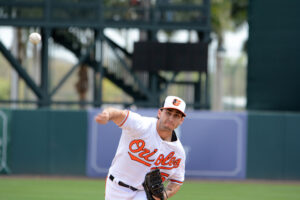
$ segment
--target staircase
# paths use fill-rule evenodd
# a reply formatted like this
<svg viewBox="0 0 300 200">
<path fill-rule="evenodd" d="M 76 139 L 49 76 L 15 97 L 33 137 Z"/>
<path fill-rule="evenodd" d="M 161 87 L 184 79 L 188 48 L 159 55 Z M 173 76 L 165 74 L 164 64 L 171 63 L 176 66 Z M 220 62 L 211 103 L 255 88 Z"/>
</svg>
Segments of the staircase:
<svg viewBox="0 0 300 200">
<path fill-rule="evenodd" d="M 148 74 L 137 74 L 131 70 L 131 61 L 132 55 L 123 48 L 118 45 L 110 39 L 108 37 L 104 36 L 105 39 L 103 49 L 104 49 L 103 56 L 103 71 L 104 77 L 108 79 L 130 96 L 136 101 L 144 101 L 150 98 L 149 93 L 147 89 L 147 81 L 144 77 Z M 75 35 L 66 29 L 55 29 L 52 33 L 52 37 L 55 42 L 63 46 L 70 51 L 79 58 L 82 54 L 82 49 L 87 49 L 87 47 L 83 47 L 83 45 L 76 35 Z M 99 66 L 93 57 L 94 56 L 88 56 L 84 62 L 94 69 Z M 139 76 L 143 76 L 142 80 Z M 145 85 L 143 89 L 143 85 Z"/>
</svg>

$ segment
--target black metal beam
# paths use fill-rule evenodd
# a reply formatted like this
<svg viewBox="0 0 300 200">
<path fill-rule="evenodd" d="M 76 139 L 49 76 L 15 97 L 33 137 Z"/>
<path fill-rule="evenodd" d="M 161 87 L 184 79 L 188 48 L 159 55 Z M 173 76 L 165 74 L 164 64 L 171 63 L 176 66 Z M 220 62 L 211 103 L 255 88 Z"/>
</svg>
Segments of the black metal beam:
<svg viewBox="0 0 300 200">
<path fill-rule="evenodd" d="M 127 29 L 134 28 L 148 30 L 176 30 L 180 29 L 189 30 L 194 30 L 198 31 L 209 32 L 211 28 L 207 27 L 199 26 L 199 23 L 194 22 L 192 23 L 180 22 L 176 23 L 166 22 L 164 23 L 148 24 L 144 21 L 138 22 L 139 21 L 134 22 L 126 21 L 110 21 L 104 22 L 100 24 L 87 21 L 87 22 L 74 21 L 70 20 L 63 20 L 55 22 L 46 22 L 42 20 L 33 20 L 23 19 L 25 20 L 18 19 L 14 20 L 4 19 L 0 19 L 0 26 L 5 26 L 28 27 L 34 27 L 57 28 L 75 27 L 84 28 L 92 28 L 96 29 L 100 28 L 104 29 L 105 28 L 123 28 Z"/>
<path fill-rule="evenodd" d="M 159 90 L 158 86 L 159 88 L 158 81 L 158 72 L 149 72 L 149 84 L 147 84 L 151 87 L 148 89 L 150 89 L 152 96 L 153 97 L 149 100 L 151 101 L 153 105 L 155 105 L 159 106 Z"/>
<path fill-rule="evenodd" d="M 52 97 L 61 87 L 65 82 L 79 66 L 85 62 L 88 57 L 90 53 L 90 50 L 88 50 L 87 53 L 86 53 L 80 57 L 78 63 L 73 66 L 65 75 L 59 82 L 55 87 L 50 93 L 50 97 Z"/>
<path fill-rule="evenodd" d="M 0 100 L 0 103 L 3 104 L 5 104 L 18 103 L 23 104 L 35 104 L 39 103 L 39 100 Z"/>
<path fill-rule="evenodd" d="M 132 58 L 132 53 L 130 53 L 124 48 L 120 46 L 108 37 L 104 35 L 104 37 L 107 43 L 111 46 L 115 48 L 117 48 L 121 51 L 127 56 L 130 58 Z"/>
<path fill-rule="evenodd" d="M 103 63 L 103 44 L 104 38 L 103 29 L 96 29 L 95 32 L 95 49 L 94 58 L 96 61 L 97 66 L 95 66 L 94 77 L 94 106 L 96 107 L 100 107 L 102 103 L 102 90 L 104 74 Z"/>
<path fill-rule="evenodd" d="M 169 83 L 171 84 L 184 85 L 193 85 L 197 82 L 189 81 L 174 81 L 173 83 Z"/>
<path fill-rule="evenodd" d="M 198 80 L 194 85 L 194 102 L 197 103 L 201 103 L 201 91 L 200 93 L 201 89 L 201 72 L 198 72 Z M 196 106 L 195 104 L 194 108 L 196 109 L 200 109 L 200 106 Z"/>
<path fill-rule="evenodd" d="M 17 72 L 20 77 L 22 77 L 22 78 L 29 87 L 38 98 L 42 98 L 43 97 L 43 93 L 41 90 L 27 73 L 24 69 L 14 57 L 6 48 L 0 40 L 0 50 L 4 56 L 11 65 Z"/>
<path fill-rule="evenodd" d="M 46 107 L 50 105 L 49 86 L 49 75 L 48 56 L 48 51 L 49 41 L 48 41 L 51 34 L 51 29 L 46 28 L 42 28 L 42 32 L 41 30 L 42 36 L 42 42 L 41 61 L 41 87 L 43 94 L 41 104 L 39 104 L 39 106 L 44 107 Z"/>
<path fill-rule="evenodd" d="M 204 103 L 204 108 L 208 108 L 207 109 L 211 107 L 210 103 L 209 86 L 210 88 L 209 83 L 210 83 L 208 74 L 206 72 L 205 74 L 205 89 L 204 93 L 205 97 L 204 100 L 205 98 Z"/>
<path fill-rule="evenodd" d="M 151 103 L 153 102 L 143 101 L 125 102 L 118 102 L 106 101 L 101 102 L 104 104 L 114 104 L 118 105 L 122 104 L 126 107 L 128 107 L 134 105 L 142 107 L 153 107 L 157 108 L 157 106 L 155 106 Z M 93 101 L 79 101 L 81 102 L 75 101 L 51 101 L 51 104 L 54 105 L 80 105 L 78 104 L 85 105 L 93 105 L 96 103 Z M 35 104 L 39 102 L 40 101 L 28 100 L 0 100 L 0 104 L 21 103 L 19 104 Z M 202 105 L 202 104 L 195 102 L 197 103 L 188 103 L 188 102 L 186 103 L 187 107 L 195 107 L 208 108 L 210 108 Z"/>
<path fill-rule="evenodd" d="M 161 4 L 157 3 L 148 8 L 129 6 L 119 7 L 121 6 L 105 6 L 103 1 L 83 2 L 64 2 L 45 0 L 43 2 L 21 1 L 0 1 L 0 6 L 4 11 L 3 17 L 0 17 L 0 25 L 21 26 L 34 26 L 48 28 L 68 27 L 72 26 L 81 27 L 86 27 L 98 29 L 103 29 L 107 27 L 115 28 L 136 28 L 150 30 L 166 29 L 169 30 L 183 29 L 203 31 L 205 32 L 210 30 L 209 8 L 210 10 L 209 0 L 203 0 L 202 4 L 174 4 L 170 3 L 166 4 Z M 186 13 L 197 12 L 199 16 L 192 18 L 192 17 L 184 21 L 177 21 L 173 20 L 167 21 L 159 16 L 164 13 L 169 13 L 184 12 Z M 138 19 L 127 18 L 127 14 L 129 9 L 134 12 L 143 13 L 149 12 L 151 17 L 146 20 L 142 17 Z M 32 9 L 33 12 L 39 13 L 39 15 L 34 17 L 23 15 L 18 15 L 14 16 L 12 12 L 12 8 L 19 11 L 23 9 Z M 64 15 L 54 14 L 52 13 L 59 13 L 61 9 L 64 11 Z M 120 19 L 116 20 L 111 16 L 119 15 Z M 78 16 L 82 13 L 84 13 L 81 18 Z M 75 14 L 76 16 L 71 16 Z"/>
</svg>

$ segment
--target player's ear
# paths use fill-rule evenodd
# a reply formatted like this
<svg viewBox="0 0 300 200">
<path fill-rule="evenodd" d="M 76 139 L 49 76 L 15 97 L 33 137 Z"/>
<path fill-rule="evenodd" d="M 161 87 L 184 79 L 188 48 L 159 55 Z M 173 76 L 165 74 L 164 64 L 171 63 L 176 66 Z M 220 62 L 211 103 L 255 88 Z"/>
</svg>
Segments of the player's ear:
<svg viewBox="0 0 300 200">
<path fill-rule="evenodd" d="M 183 122 L 185 117 L 182 117 L 180 121 L 180 126 Z"/>
<path fill-rule="evenodd" d="M 163 109 L 159 109 L 158 111 L 157 118 L 160 119 L 161 114 L 162 110 Z"/>
</svg>

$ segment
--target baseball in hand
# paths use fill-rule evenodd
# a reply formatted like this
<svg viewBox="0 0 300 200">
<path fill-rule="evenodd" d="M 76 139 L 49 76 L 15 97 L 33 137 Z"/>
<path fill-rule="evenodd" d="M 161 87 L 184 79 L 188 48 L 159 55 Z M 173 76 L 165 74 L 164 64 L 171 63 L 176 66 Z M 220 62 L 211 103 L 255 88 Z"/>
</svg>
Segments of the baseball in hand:
<svg viewBox="0 0 300 200">
<path fill-rule="evenodd" d="M 29 40 L 32 44 L 37 45 L 41 40 L 41 35 L 39 33 L 35 32 L 34 32 L 30 34 L 29 39 Z"/>
<path fill-rule="evenodd" d="M 109 120 L 109 113 L 107 111 L 103 111 L 103 112 L 99 114 L 95 117 L 95 121 L 99 123 L 100 124 L 106 124 Z"/>
</svg>

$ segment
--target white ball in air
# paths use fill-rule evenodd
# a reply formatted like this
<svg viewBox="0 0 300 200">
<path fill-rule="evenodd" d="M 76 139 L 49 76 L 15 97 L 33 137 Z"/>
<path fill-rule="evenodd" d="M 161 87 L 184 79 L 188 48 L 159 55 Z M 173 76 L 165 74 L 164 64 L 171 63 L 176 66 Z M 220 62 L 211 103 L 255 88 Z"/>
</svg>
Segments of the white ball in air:
<svg viewBox="0 0 300 200">
<path fill-rule="evenodd" d="M 41 40 L 41 35 L 39 33 L 35 32 L 34 32 L 30 34 L 29 39 L 29 40 L 32 44 L 37 45 Z"/>
</svg>

